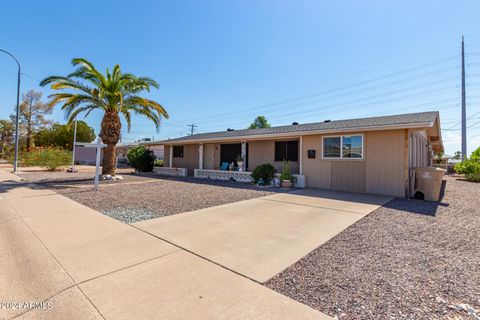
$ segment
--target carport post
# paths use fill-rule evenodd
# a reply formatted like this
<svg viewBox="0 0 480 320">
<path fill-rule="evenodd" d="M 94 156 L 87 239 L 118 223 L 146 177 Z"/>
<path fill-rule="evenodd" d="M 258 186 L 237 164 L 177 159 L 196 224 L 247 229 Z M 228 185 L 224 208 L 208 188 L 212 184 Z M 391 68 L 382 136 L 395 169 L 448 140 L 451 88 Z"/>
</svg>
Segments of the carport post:
<svg viewBox="0 0 480 320">
<path fill-rule="evenodd" d="M 303 136 L 300 136 L 299 147 L 299 174 L 302 175 L 303 175 Z"/>
<path fill-rule="evenodd" d="M 169 148 L 169 167 L 172 167 L 173 165 L 173 145 L 170 145 Z"/>
<path fill-rule="evenodd" d="M 203 169 L 203 157 L 204 145 L 205 144 L 201 143 L 199 145 L 198 156 L 199 154 L 199 169 Z"/>
<path fill-rule="evenodd" d="M 243 172 L 246 171 L 246 160 L 247 162 L 246 155 L 246 141 L 242 141 L 241 144 L 241 152 L 242 164 L 242 168 L 241 168 Z"/>
</svg>

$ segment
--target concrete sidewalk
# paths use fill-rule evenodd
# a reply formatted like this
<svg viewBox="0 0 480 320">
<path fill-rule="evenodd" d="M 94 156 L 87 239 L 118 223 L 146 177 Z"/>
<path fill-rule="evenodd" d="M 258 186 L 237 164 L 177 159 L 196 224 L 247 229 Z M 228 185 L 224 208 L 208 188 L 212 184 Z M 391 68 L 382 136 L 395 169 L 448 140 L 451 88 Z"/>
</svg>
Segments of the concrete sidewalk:
<svg viewBox="0 0 480 320">
<path fill-rule="evenodd" d="M 329 317 L 250 280 L 135 228 L 105 216 L 56 193 L 18 182 L 18 178 L 13 175 L 0 171 L 0 270 L 0 302 L 15 302 L 7 308 L 0 308 L 0 319 L 18 318 L 23 319 L 194 319 L 328 319 Z M 25 305 L 34 301 L 38 305 Z"/>
</svg>

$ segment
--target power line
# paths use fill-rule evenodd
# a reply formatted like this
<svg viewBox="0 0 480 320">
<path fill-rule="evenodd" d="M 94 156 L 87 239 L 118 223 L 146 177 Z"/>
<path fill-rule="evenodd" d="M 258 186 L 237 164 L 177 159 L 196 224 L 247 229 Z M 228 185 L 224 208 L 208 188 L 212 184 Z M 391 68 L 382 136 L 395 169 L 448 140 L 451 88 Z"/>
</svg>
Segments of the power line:
<svg viewBox="0 0 480 320">
<path fill-rule="evenodd" d="M 28 74 L 24 72 L 22 72 L 21 75 L 34 80 L 39 82 L 40 84 L 41 80 L 39 80 L 39 79 Z"/>
<path fill-rule="evenodd" d="M 306 99 L 348 89 L 361 86 L 370 83 L 381 80 L 398 75 L 404 74 L 416 70 L 425 68 L 435 64 L 455 59 L 459 56 L 451 56 L 451 57 L 424 64 L 381 76 L 368 79 L 368 80 L 357 82 L 326 90 L 294 98 L 290 98 L 285 100 L 280 101 L 243 109 L 243 112 L 251 110 L 252 111 L 257 111 L 277 106 L 279 105 Z M 413 76 L 404 79 L 393 81 L 387 84 L 382 84 L 374 86 L 373 88 L 380 88 L 403 81 L 412 80 L 419 77 L 453 69 L 456 66 L 444 68 L 439 70 L 431 71 L 425 74 Z M 215 118 L 216 119 L 226 117 L 230 117 L 232 113 L 224 113 L 216 116 L 209 116 L 201 118 L 197 118 L 196 121 Z M 369 90 L 373 87 L 370 87 L 363 90 Z M 186 122 L 191 120 L 178 121 L 181 122 Z M 226 109 L 225 105 L 222 109 Z"/>
<path fill-rule="evenodd" d="M 372 101 L 374 102 L 365 103 L 368 99 L 377 98 L 382 98 L 393 94 L 377 95 L 359 99 L 352 99 L 310 109 L 302 110 L 301 113 L 302 115 L 313 114 L 321 112 L 323 113 L 330 111 L 335 111 L 336 115 L 340 112 L 336 107 L 341 107 L 344 109 L 347 107 L 354 107 L 356 112 L 361 109 L 375 105 L 391 102 L 406 100 L 413 98 L 413 97 L 422 96 L 428 93 L 432 93 L 441 91 L 445 93 L 449 89 L 455 89 L 455 87 L 449 86 L 420 92 L 412 94 L 388 99 L 380 100 Z M 294 111 L 296 112 L 292 112 L 280 114 L 281 117 L 298 115 L 299 111 Z M 300 104 L 289 105 L 289 109 L 292 109 L 293 107 L 304 106 L 306 103 L 298 103 Z M 312 101 L 307 104 L 312 104 L 318 101 Z M 397 91 L 394 93 L 398 93 L 402 91 Z M 351 109 L 347 111 L 351 113 Z M 403 91 L 409 91 L 408 89 Z M 231 125 L 233 124 L 229 123 Z"/>
<path fill-rule="evenodd" d="M 368 67 L 368 71 L 375 69 L 392 65 L 397 65 L 400 63 L 413 60 L 414 59 L 418 59 L 418 56 L 413 57 L 399 62 L 390 63 L 381 65 L 374 68 L 368 66 L 374 65 L 387 60 L 391 60 L 407 55 L 421 51 L 419 50 L 409 50 L 397 56 L 379 59 L 363 64 L 351 67 L 347 69 L 336 72 L 336 75 L 340 73 L 344 73 L 353 74 L 363 72 L 363 70 L 359 70 L 352 73 L 352 69 L 364 68 Z M 291 86 L 297 87 L 311 82 L 311 84 L 317 83 L 317 80 L 322 79 L 324 80 L 320 82 L 333 79 L 328 75 L 324 75 L 319 78 L 318 77 L 311 80 L 304 81 L 288 85 L 284 85 L 264 90 L 253 92 L 239 97 L 227 98 L 226 100 L 222 100 L 223 103 L 231 102 L 233 100 L 244 97 L 248 98 L 252 96 L 265 96 L 261 93 L 267 92 L 267 94 L 280 90 L 283 92 L 288 91 Z M 442 47 L 442 50 L 437 50 L 434 52 L 423 53 L 428 54 L 428 58 L 431 58 L 432 54 L 441 53 L 445 52 L 445 43 L 452 43 L 453 39 L 448 41 L 444 41 L 441 45 L 439 44 L 433 45 L 436 47 Z M 340 77 L 337 76 L 332 78 L 335 79 Z M 457 45 L 454 47 L 458 47 Z"/>
<path fill-rule="evenodd" d="M 461 129 L 462 128 L 458 129 L 452 129 L 454 128 L 462 123 L 462 121 L 458 122 L 454 125 L 448 128 L 444 129 L 441 130 L 448 131 L 460 131 Z M 480 110 L 479 112 L 477 112 L 473 114 L 466 118 L 466 120 L 470 119 L 479 114 L 480 114 Z"/>
</svg>

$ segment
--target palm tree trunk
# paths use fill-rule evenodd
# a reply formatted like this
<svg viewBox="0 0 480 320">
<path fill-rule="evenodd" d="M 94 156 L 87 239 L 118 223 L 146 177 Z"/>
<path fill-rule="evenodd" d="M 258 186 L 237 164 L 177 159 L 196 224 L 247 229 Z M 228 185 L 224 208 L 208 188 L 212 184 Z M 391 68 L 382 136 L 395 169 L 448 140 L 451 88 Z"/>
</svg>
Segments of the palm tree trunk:
<svg viewBox="0 0 480 320">
<path fill-rule="evenodd" d="M 113 144 L 108 144 L 103 150 L 102 175 L 106 175 L 107 174 L 111 175 L 115 175 L 115 164 L 116 160 L 115 151 L 115 145 Z"/>
<path fill-rule="evenodd" d="M 102 171 L 103 175 L 109 174 L 110 175 L 115 175 L 115 163 L 116 159 L 115 150 L 117 144 L 120 138 L 121 124 L 117 111 L 106 111 L 101 124 L 101 131 L 100 136 L 103 143 L 107 144 L 107 146 L 104 150 L 103 154 Z"/>
</svg>

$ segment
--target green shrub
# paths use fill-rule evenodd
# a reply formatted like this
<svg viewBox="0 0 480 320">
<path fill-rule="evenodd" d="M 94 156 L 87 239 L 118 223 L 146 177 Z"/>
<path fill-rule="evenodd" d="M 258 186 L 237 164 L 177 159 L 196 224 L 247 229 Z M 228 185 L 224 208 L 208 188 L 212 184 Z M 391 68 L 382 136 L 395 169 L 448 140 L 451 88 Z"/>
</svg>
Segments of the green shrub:
<svg viewBox="0 0 480 320">
<path fill-rule="evenodd" d="M 37 148 L 29 152 L 22 155 L 20 160 L 23 166 L 38 166 L 47 168 L 50 171 L 54 171 L 59 169 L 70 164 L 72 160 L 72 152 L 61 148 L 51 147 L 46 148 Z"/>
<path fill-rule="evenodd" d="M 280 180 L 282 181 L 286 180 L 293 181 L 293 176 L 291 175 L 290 162 L 291 161 L 286 161 L 284 160 L 282 164 L 282 172 L 280 176 Z"/>
<path fill-rule="evenodd" d="M 272 180 L 274 176 L 276 170 L 275 169 L 272 165 L 267 163 L 268 164 L 263 164 L 256 167 L 252 173 L 252 178 L 255 183 L 258 183 L 261 178 L 263 180 L 265 184 L 269 184 Z"/>
<path fill-rule="evenodd" d="M 471 160 L 475 161 L 480 162 L 480 147 L 478 148 L 474 151 L 472 153 L 470 157 L 470 161 Z"/>
<path fill-rule="evenodd" d="M 129 150 L 127 156 L 129 162 L 132 167 L 138 171 L 143 172 L 151 172 L 153 169 L 154 162 L 156 158 L 152 150 L 147 149 L 143 146 L 139 146 Z"/>
<path fill-rule="evenodd" d="M 155 160 L 153 165 L 155 166 L 162 167 L 164 166 L 164 160 L 162 159 L 157 159 Z"/>
<path fill-rule="evenodd" d="M 476 171 L 480 170 L 480 162 L 468 159 L 461 162 L 455 165 L 454 168 L 455 172 L 461 174 L 465 174 L 472 173 Z"/>
<path fill-rule="evenodd" d="M 460 174 L 464 174 L 466 179 L 470 181 L 479 182 L 480 182 L 480 159 L 479 152 L 480 148 L 475 151 L 472 154 L 471 158 L 463 161 L 462 162 L 455 165 L 454 168 L 455 172 L 459 173 Z"/>
<path fill-rule="evenodd" d="M 476 171 L 478 172 L 474 172 L 465 174 L 465 178 L 470 181 L 476 182 L 480 182 L 480 171 Z"/>
</svg>

